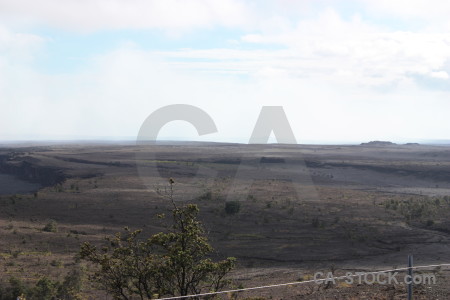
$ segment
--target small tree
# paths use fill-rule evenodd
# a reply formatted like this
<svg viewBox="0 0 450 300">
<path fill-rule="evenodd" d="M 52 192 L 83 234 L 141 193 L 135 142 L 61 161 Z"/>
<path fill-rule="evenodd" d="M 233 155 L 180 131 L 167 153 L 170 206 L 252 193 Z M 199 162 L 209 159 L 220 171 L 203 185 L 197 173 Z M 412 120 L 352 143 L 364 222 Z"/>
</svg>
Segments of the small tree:
<svg viewBox="0 0 450 300">
<path fill-rule="evenodd" d="M 226 282 L 223 281 L 224 276 L 234 267 L 235 258 L 231 258 L 218 262 L 214 262 L 206 256 L 214 250 L 204 235 L 204 231 L 200 223 L 197 219 L 197 215 L 199 210 L 197 206 L 192 203 L 181 208 L 174 207 L 173 216 L 174 222 L 172 231 L 168 233 L 159 233 L 152 236 L 150 240 L 154 245 L 158 245 L 162 250 L 167 259 L 164 260 L 164 279 L 167 283 L 167 293 L 173 295 L 182 295 L 195 294 L 199 293 L 203 290 L 216 291 L 223 287 Z"/>
<path fill-rule="evenodd" d="M 81 295 L 81 291 L 83 287 L 84 275 L 84 268 L 75 268 L 68 273 L 58 287 L 57 298 L 63 300 L 78 300 L 85 299 Z"/>
<path fill-rule="evenodd" d="M 190 204 L 178 207 L 172 199 L 174 181 L 170 179 L 170 191 L 169 198 L 173 205 L 172 215 L 173 223 L 169 231 L 156 234 L 145 240 L 139 240 L 140 230 L 130 231 L 127 227 L 124 234 L 118 233 L 113 237 L 108 239 L 109 244 L 100 251 L 88 243 L 83 244 L 80 251 L 81 257 L 93 263 L 99 267 L 93 278 L 105 289 L 117 299 L 131 299 L 134 295 L 142 299 L 149 299 L 160 296 L 167 295 L 172 296 L 194 294 L 204 291 L 216 291 L 223 287 L 227 282 L 223 277 L 234 267 L 235 259 L 231 258 L 216 262 L 207 256 L 213 252 L 213 247 L 208 243 L 203 227 L 197 218 L 199 210 L 196 205 Z"/>
<path fill-rule="evenodd" d="M 141 231 L 140 230 L 131 232 L 128 228 L 125 228 L 125 234 L 118 233 L 113 237 L 108 238 L 109 244 L 100 251 L 88 243 L 83 244 L 81 248 L 81 257 L 88 260 L 100 267 L 94 274 L 92 279 L 97 282 L 109 293 L 113 295 L 115 299 L 130 299 L 133 295 L 138 294 L 143 299 L 151 299 L 155 291 L 163 289 L 158 287 L 158 270 L 160 269 L 157 256 L 153 254 L 153 247 L 149 241 L 139 241 L 137 238 Z"/>
<path fill-rule="evenodd" d="M 12 276 L 9 280 L 10 288 L 9 287 L 9 292 L 12 297 L 18 297 L 27 293 L 27 288 L 21 280 L 17 278 L 13 277 Z M 7 299 L 8 296 L 4 297 Z"/>
<path fill-rule="evenodd" d="M 32 292 L 33 295 L 36 299 L 49 300 L 55 299 L 58 287 L 58 282 L 55 282 L 46 277 L 42 277 L 36 284 Z"/>
</svg>

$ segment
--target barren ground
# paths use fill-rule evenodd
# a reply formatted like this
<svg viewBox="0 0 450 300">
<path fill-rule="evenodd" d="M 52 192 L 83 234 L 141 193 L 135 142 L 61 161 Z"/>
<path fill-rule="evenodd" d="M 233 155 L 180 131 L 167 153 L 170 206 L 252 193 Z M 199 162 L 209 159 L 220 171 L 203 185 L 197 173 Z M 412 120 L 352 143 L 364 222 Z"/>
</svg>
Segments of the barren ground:
<svg viewBox="0 0 450 300">
<path fill-rule="evenodd" d="M 73 259 L 82 241 L 102 244 L 105 236 L 119 231 L 125 226 L 144 229 L 146 236 L 165 229 L 165 224 L 154 217 L 158 214 L 170 212 L 169 202 L 162 196 L 169 176 L 175 179 L 175 199 L 180 202 L 191 202 L 199 205 L 201 218 L 218 257 L 235 256 L 240 264 L 232 275 L 236 284 L 246 287 L 308 279 L 314 272 L 334 270 L 337 275 L 350 271 L 366 271 L 405 266 L 407 255 L 413 253 L 416 265 L 450 263 L 450 147 L 442 146 L 401 145 L 377 147 L 367 146 L 253 145 L 188 143 L 184 144 L 144 146 L 103 144 L 33 145 L 0 147 L 0 172 L 27 181 L 22 183 L 0 173 L 0 275 L 4 282 L 12 275 L 33 282 L 44 274 L 57 278 L 80 264 Z M 327 288 L 313 284 L 256 291 L 238 295 L 242 298 L 257 296 L 276 299 L 398 299 L 404 297 L 405 285 L 348 285 L 341 283 Z M 417 297 L 425 299 L 444 299 L 449 297 L 447 268 L 427 270 L 438 275 L 438 285 L 416 286 Z M 226 200 L 241 201 L 240 211 L 234 215 L 227 215 L 224 209 Z M 41 230 L 51 220 L 56 220 L 59 232 L 46 232 Z M 99 293 L 90 288 L 85 295 L 94 299 Z"/>
</svg>

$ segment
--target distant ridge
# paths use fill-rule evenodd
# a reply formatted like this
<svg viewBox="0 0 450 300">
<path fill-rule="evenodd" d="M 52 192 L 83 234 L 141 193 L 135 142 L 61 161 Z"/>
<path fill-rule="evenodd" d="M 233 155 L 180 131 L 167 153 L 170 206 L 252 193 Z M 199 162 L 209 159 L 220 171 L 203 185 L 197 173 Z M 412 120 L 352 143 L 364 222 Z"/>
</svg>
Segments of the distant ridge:
<svg viewBox="0 0 450 300">
<path fill-rule="evenodd" d="M 396 145 L 398 144 L 388 141 L 371 141 L 366 143 L 362 143 L 359 145 L 364 146 L 391 146 Z"/>
</svg>

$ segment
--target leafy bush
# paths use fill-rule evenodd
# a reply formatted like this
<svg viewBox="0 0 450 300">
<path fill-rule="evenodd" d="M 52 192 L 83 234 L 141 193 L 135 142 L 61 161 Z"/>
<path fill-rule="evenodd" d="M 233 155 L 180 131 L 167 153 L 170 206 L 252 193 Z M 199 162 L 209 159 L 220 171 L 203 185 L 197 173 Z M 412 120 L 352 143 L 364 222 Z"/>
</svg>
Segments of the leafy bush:
<svg viewBox="0 0 450 300">
<path fill-rule="evenodd" d="M 0 286 L 0 300 L 30 299 L 47 300 L 51 300 L 55 299 L 62 300 L 79 300 L 83 299 L 81 296 L 81 291 L 83 286 L 84 274 L 83 270 L 79 269 L 74 269 L 65 276 L 62 282 L 52 280 L 44 276 L 45 277 L 40 278 L 34 286 L 24 284 L 21 279 L 13 277 L 9 278 L 9 283 L 6 287 Z"/>
<path fill-rule="evenodd" d="M 50 220 L 44 227 L 42 230 L 46 232 L 57 232 L 58 230 L 57 226 L 57 222 L 53 220 Z"/>
<path fill-rule="evenodd" d="M 206 192 L 197 199 L 201 200 L 205 200 L 209 201 L 213 199 L 213 196 L 211 191 L 208 191 Z"/>
<path fill-rule="evenodd" d="M 34 297 L 32 297 L 37 299 L 44 300 L 54 300 L 57 293 L 58 286 L 58 282 L 55 282 L 46 277 L 44 277 L 39 280 L 31 293 Z"/>
<path fill-rule="evenodd" d="M 225 212 L 230 215 L 237 214 L 240 210 L 240 202 L 238 201 L 227 201 L 225 204 Z"/>
<path fill-rule="evenodd" d="M 50 264 L 51 266 L 56 267 L 62 267 L 63 265 L 63 264 L 61 260 L 57 260 L 55 259 L 51 261 Z"/>
</svg>

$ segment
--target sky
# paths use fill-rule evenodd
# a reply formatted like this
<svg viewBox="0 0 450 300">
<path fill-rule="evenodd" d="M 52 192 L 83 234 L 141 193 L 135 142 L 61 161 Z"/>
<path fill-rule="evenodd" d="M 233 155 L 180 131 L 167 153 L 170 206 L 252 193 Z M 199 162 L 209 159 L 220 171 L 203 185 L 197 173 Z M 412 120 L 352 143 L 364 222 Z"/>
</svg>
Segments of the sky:
<svg viewBox="0 0 450 300">
<path fill-rule="evenodd" d="M 227 142 L 248 142 L 263 106 L 282 106 L 298 143 L 354 143 L 375 140 L 402 142 L 449 139 L 450 127 L 450 2 L 443 0 L 413 0 L 407 1 L 373 0 L 348 1 L 318 0 L 239 1 L 235 0 L 0 0 L 0 140 L 7 140 L 135 139 L 144 120 L 156 110 L 171 104 L 189 104 L 204 110 L 215 121 L 217 132 L 199 137 L 193 126 L 184 121 L 174 121 L 161 128 L 158 139 L 201 140 Z"/>
</svg>

